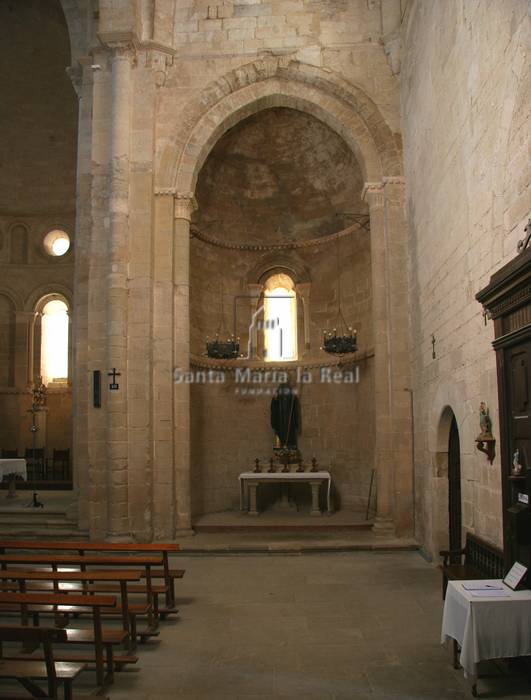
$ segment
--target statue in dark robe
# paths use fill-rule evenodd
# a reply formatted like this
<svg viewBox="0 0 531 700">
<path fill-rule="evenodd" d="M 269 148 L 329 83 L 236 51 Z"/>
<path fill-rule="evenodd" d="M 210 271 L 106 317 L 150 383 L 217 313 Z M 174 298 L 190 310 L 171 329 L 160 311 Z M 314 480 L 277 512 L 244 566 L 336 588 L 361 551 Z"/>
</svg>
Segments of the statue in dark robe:
<svg viewBox="0 0 531 700">
<path fill-rule="evenodd" d="M 293 388 L 287 383 L 280 384 L 271 402 L 271 427 L 273 428 L 282 448 L 297 449 L 297 437 L 300 425 L 300 417 L 299 400 Z"/>
</svg>

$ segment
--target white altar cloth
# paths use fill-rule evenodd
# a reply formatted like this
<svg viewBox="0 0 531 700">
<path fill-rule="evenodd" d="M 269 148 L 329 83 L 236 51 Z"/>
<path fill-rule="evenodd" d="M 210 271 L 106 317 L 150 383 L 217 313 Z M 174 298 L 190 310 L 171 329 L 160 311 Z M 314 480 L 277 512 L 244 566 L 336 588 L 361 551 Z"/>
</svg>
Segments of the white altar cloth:
<svg viewBox="0 0 531 700">
<path fill-rule="evenodd" d="M 531 590 L 513 591 L 498 580 L 486 580 L 484 581 L 449 581 L 447 590 L 443 616 L 441 643 L 446 642 L 450 638 L 456 640 L 461 647 L 460 663 L 464 670 L 465 676 L 472 679 L 476 678 L 476 664 L 481 660 L 531 655 Z M 476 585 L 480 583 L 501 586 L 508 597 L 478 597 L 471 591 L 463 589 L 463 585 Z"/>
<path fill-rule="evenodd" d="M 240 491 L 240 510 L 243 510 L 244 498 L 244 488 L 245 482 L 252 481 L 267 482 L 265 481 L 278 482 L 276 483 L 285 481 L 286 483 L 300 481 L 310 482 L 313 480 L 326 482 L 327 486 L 327 512 L 331 513 L 331 477 L 330 472 L 326 471 L 308 472 L 283 472 L 279 471 L 274 473 L 264 472 L 259 473 L 253 472 L 244 472 L 239 475 Z"/>
<path fill-rule="evenodd" d="M 27 478 L 27 468 L 25 459 L 0 459 L 0 482 L 8 475 L 14 473 L 21 476 L 25 481 Z"/>
</svg>

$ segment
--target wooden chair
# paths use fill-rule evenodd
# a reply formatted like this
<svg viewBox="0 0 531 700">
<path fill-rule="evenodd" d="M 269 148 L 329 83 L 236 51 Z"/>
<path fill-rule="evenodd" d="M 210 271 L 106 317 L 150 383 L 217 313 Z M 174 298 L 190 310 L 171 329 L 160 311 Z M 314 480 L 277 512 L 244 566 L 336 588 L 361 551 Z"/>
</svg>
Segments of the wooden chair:
<svg viewBox="0 0 531 700">
<path fill-rule="evenodd" d="M 59 700 L 59 688 L 62 684 L 64 689 L 63 700 L 72 700 L 72 684 L 74 680 L 85 668 L 85 664 L 68 662 L 57 662 L 54 657 L 52 644 L 66 641 L 67 633 L 62 629 L 9 626 L 0 626 L 0 679 L 15 679 L 34 696 Z M 43 661 L 32 658 L 21 658 L 5 660 L 3 656 L 3 646 L 5 642 L 21 643 L 26 650 L 32 650 L 42 647 L 43 653 Z M 46 696 L 35 681 L 46 681 L 48 692 Z"/>
<path fill-rule="evenodd" d="M 60 450 L 54 449 L 52 458 L 47 461 L 47 471 L 46 475 L 47 479 L 67 481 L 71 479 L 70 468 L 70 449 L 64 449 Z M 59 474 L 59 480 L 57 477 Z"/>
<path fill-rule="evenodd" d="M 27 463 L 28 477 L 28 481 L 37 480 L 43 480 L 45 477 L 45 461 L 44 448 L 26 448 L 25 453 L 25 458 Z"/>
<path fill-rule="evenodd" d="M 459 550 L 441 550 L 439 554 L 443 557 L 443 562 L 440 566 L 442 573 L 442 597 L 445 598 L 447 585 L 449 580 L 466 580 L 501 579 L 504 575 L 504 558 L 501 550 L 468 531 L 466 535 L 465 547 Z"/>
</svg>

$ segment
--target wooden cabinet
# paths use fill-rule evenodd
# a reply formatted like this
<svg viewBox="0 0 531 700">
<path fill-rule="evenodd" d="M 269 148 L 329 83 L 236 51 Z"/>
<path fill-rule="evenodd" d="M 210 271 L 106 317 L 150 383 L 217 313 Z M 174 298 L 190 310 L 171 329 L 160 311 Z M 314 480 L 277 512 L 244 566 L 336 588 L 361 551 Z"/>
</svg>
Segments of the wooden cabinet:
<svg viewBox="0 0 531 700">
<path fill-rule="evenodd" d="M 494 274 L 488 285 L 477 294 L 477 298 L 494 322 L 495 339 L 493 343 L 497 358 L 498 389 L 500 416 L 500 453 L 501 457 L 505 564 L 507 568 L 517 560 L 531 567 L 531 332 L 531 249 L 526 249 L 509 263 Z"/>
</svg>

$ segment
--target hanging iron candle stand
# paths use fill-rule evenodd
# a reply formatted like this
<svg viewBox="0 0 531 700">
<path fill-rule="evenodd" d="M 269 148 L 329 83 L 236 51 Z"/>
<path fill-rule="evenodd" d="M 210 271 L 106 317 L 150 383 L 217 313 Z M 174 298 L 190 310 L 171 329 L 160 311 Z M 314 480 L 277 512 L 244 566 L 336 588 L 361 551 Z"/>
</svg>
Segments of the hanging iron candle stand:
<svg viewBox="0 0 531 700">
<path fill-rule="evenodd" d="M 341 309 L 341 289 L 339 240 L 338 239 L 337 256 L 337 272 L 338 294 L 338 311 L 336 327 L 331 331 L 323 330 L 323 345 L 321 349 L 330 354 L 342 355 L 356 352 L 358 348 L 357 345 L 357 331 L 347 324 Z"/>
<path fill-rule="evenodd" d="M 231 360 L 239 357 L 240 349 L 239 337 L 235 337 L 234 334 L 230 334 L 226 328 L 225 323 L 223 296 L 223 288 L 221 288 L 221 320 L 216 333 L 215 338 L 211 340 L 207 337 L 206 340 L 206 353 L 208 357 L 215 359 Z M 226 340 L 222 339 L 225 335 Z"/>
<path fill-rule="evenodd" d="M 330 331 L 324 331 L 323 336 L 323 345 L 322 349 L 329 354 L 337 354 L 341 355 L 356 352 L 358 348 L 357 345 L 357 332 L 347 325 L 341 312 L 340 311 L 338 326 Z"/>
</svg>

